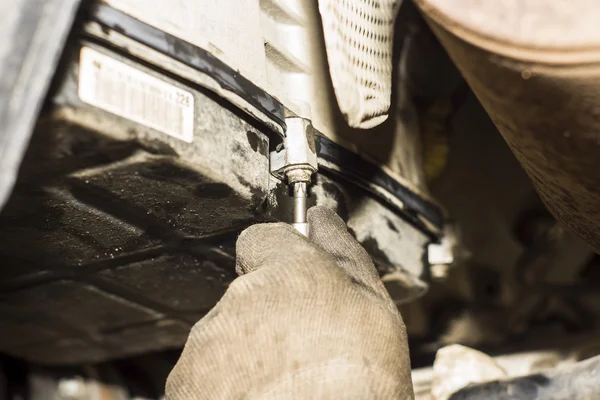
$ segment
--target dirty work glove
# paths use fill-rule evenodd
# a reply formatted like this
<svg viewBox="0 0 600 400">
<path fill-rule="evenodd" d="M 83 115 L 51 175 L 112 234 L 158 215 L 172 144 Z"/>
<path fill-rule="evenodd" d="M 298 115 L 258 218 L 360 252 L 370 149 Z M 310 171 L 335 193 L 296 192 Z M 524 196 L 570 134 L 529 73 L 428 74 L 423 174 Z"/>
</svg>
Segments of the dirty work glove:
<svg viewBox="0 0 600 400">
<path fill-rule="evenodd" d="M 168 400 L 215 399 L 413 399 L 406 333 L 403 321 L 385 289 L 367 253 L 348 232 L 344 223 L 334 212 L 322 207 L 309 209 L 310 240 L 300 235 L 289 225 L 280 223 L 255 225 L 245 230 L 237 241 L 237 270 L 242 276 L 233 281 L 220 301 L 192 330 L 179 361 L 167 379 L 166 394 Z"/>
</svg>

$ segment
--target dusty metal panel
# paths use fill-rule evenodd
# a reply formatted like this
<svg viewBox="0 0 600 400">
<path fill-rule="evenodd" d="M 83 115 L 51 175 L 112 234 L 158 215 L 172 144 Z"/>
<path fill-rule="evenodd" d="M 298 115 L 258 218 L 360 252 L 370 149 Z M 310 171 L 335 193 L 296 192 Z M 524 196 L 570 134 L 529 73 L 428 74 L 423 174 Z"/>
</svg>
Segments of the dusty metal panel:
<svg viewBox="0 0 600 400">
<path fill-rule="evenodd" d="M 235 232 L 257 220 L 261 205 L 268 192 L 268 139 L 260 130 L 224 106 L 220 100 L 188 87 L 195 100 L 195 138 L 190 144 L 161 132 L 83 103 L 77 96 L 79 46 L 69 51 L 71 59 L 56 85 L 56 91 L 29 147 L 15 192 L 0 216 L 2 266 L 0 273 L 0 313 L 5 334 L 20 340 L 3 341 L 2 350 L 30 360 L 46 363 L 79 363 L 181 345 L 193 323 L 215 303 L 235 276 L 232 255 Z M 134 66 L 179 88 L 184 85 L 141 65 Z M 126 58 L 104 49 L 105 54 L 130 64 Z"/>
</svg>

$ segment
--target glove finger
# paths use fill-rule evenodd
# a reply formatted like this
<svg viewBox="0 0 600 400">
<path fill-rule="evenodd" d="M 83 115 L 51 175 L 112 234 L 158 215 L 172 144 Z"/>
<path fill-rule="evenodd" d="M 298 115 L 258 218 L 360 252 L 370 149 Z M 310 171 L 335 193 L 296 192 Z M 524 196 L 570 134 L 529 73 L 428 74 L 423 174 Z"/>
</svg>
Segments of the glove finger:
<svg viewBox="0 0 600 400">
<path fill-rule="evenodd" d="M 334 265 L 333 259 L 327 253 L 313 244 L 305 237 L 300 234 L 289 224 L 282 223 L 255 224 L 242 232 L 239 237 L 236 244 L 236 272 L 240 275 L 246 274 L 265 267 L 274 266 L 280 269 L 308 268 L 313 269 L 316 265 L 327 264 Z"/>
<path fill-rule="evenodd" d="M 340 217 L 333 211 L 325 207 L 319 206 L 315 206 L 308 210 L 309 234 L 310 240 L 331 255 L 339 267 L 343 269 L 354 283 L 365 287 L 379 295 L 382 295 L 387 298 L 390 297 L 384 287 L 369 255 L 364 249 L 348 231 L 346 225 Z"/>
</svg>

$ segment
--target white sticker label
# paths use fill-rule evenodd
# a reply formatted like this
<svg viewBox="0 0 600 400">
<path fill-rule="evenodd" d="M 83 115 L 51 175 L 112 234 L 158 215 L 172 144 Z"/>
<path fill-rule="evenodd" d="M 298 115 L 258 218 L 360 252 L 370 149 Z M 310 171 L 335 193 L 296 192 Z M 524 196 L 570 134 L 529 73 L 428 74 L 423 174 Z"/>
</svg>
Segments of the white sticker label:
<svg viewBox="0 0 600 400">
<path fill-rule="evenodd" d="M 79 98 L 86 103 L 152 128 L 189 143 L 193 141 L 194 111 L 194 99 L 191 93 L 176 87 L 128 65 L 87 47 L 82 47 L 80 55 L 79 82 Z"/>
</svg>

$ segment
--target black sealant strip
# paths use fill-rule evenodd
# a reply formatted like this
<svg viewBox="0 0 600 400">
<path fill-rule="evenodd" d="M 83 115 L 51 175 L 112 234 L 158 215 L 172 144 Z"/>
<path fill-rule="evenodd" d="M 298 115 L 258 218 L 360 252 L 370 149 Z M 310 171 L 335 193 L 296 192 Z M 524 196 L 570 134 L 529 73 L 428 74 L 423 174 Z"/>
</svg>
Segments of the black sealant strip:
<svg viewBox="0 0 600 400">
<path fill-rule="evenodd" d="M 405 207 L 404 212 L 414 216 L 420 215 L 429 221 L 437 228 L 441 230 L 444 222 L 443 214 L 440 208 L 433 203 L 428 201 L 401 184 L 374 164 L 362 158 L 357 154 L 350 151 L 342 147 L 330 140 L 321 136 L 316 136 L 316 145 L 317 153 L 319 157 L 338 166 L 344 171 L 352 174 L 363 179 L 368 182 L 384 189 L 395 197 L 402 201 Z"/>
<path fill-rule="evenodd" d="M 97 4 L 91 11 L 91 19 L 103 26 L 109 28 L 151 48 L 210 76 L 224 89 L 236 94 L 280 125 L 286 130 L 283 106 L 274 98 L 230 67 L 205 50 L 185 41 L 146 24 L 124 13 L 104 4 Z"/>
<path fill-rule="evenodd" d="M 111 29 L 210 76 L 218 82 L 221 87 L 238 95 L 286 129 L 283 106 L 273 97 L 208 52 L 194 45 L 146 24 L 105 4 L 98 4 L 92 8 L 91 19 L 106 27 Z M 323 137 L 317 136 L 316 140 L 318 156 L 338 166 L 341 170 L 382 188 L 401 201 L 405 207 L 401 212 L 418 223 L 416 216 L 421 215 L 439 229 L 443 228 L 443 215 L 439 207 L 421 197 L 388 175 L 377 166 Z M 370 191 L 375 195 L 381 197 L 376 191 Z"/>
</svg>

